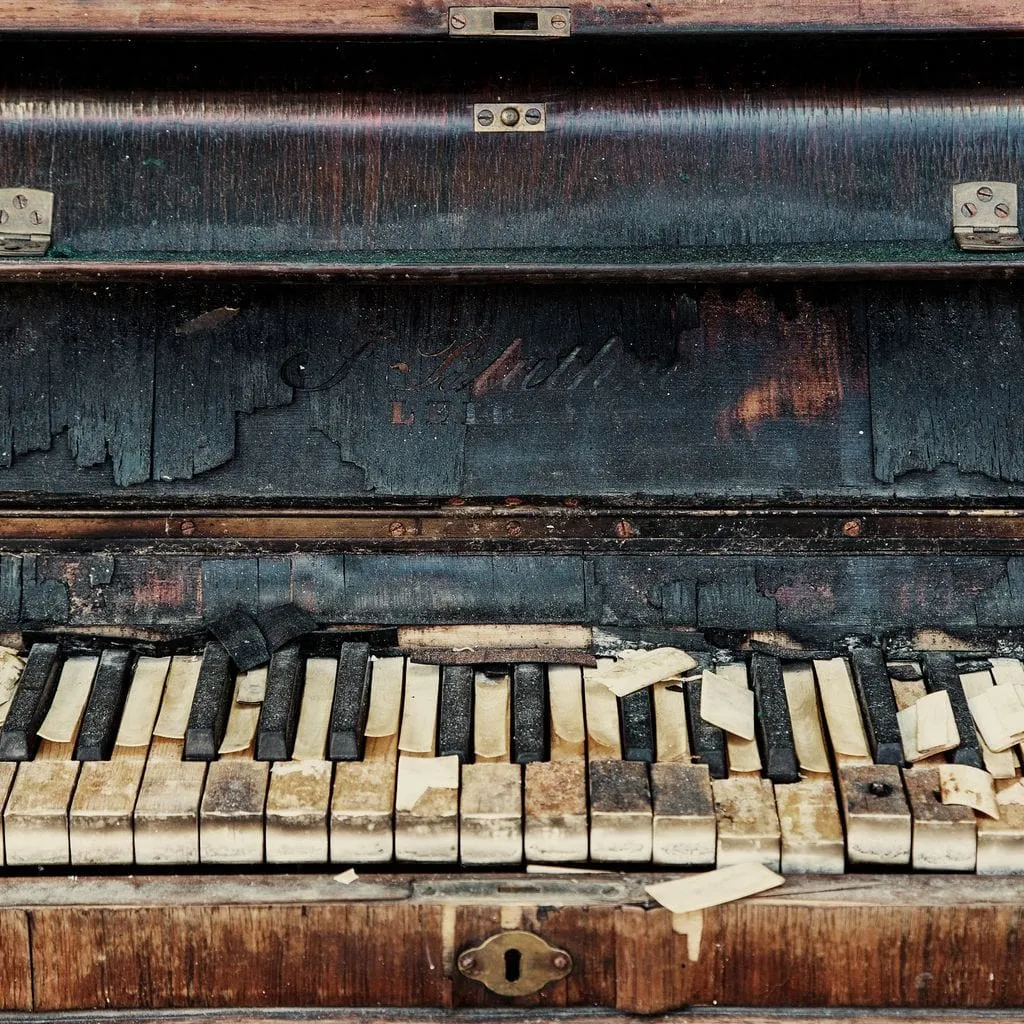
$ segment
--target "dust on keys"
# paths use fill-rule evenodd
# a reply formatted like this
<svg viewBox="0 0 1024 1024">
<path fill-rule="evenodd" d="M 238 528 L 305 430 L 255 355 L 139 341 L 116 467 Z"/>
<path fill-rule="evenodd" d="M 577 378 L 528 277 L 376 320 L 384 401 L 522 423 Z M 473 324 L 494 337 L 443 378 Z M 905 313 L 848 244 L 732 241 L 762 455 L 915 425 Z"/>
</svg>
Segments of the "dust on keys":
<svg viewBox="0 0 1024 1024">
<path fill-rule="evenodd" d="M 424 664 L 396 654 L 377 658 L 365 644 L 339 642 L 334 651 L 309 656 L 296 644 L 281 648 L 267 666 L 241 673 L 216 641 L 200 654 L 150 658 L 123 647 L 69 654 L 54 643 L 37 643 L 26 655 L 0 648 L 0 794 L 4 864 L 11 868 L 120 865 L 461 863 L 468 866 L 586 863 L 701 868 L 753 860 L 788 873 L 892 868 L 1024 874 L 1024 787 L 1019 760 L 1024 738 L 1024 665 L 1010 658 L 968 663 L 933 651 L 891 662 L 874 647 L 815 662 L 762 654 L 719 657 L 670 649 L 624 652 L 588 668 L 535 661 L 472 665 Z M 981 764 L 993 778 L 997 819 L 942 798 L 943 767 Z"/>
</svg>

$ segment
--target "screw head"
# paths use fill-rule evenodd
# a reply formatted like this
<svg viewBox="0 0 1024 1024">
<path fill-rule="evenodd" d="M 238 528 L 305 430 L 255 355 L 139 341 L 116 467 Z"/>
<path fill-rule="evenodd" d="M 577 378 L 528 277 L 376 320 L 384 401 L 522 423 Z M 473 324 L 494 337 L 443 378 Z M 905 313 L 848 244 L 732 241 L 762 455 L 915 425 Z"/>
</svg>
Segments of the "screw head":
<svg viewBox="0 0 1024 1024">
<path fill-rule="evenodd" d="M 843 535 L 849 537 L 859 537 L 862 531 L 862 522 L 857 519 L 852 519 L 843 523 L 842 528 Z"/>
<path fill-rule="evenodd" d="M 988 202 L 992 200 L 993 196 L 993 190 L 987 186 L 982 186 L 977 189 L 976 194 L 977 198 L 982 202 Z"/>
<path fill-rule="evenodd" d="M 564 952 L 559 952 L 552 955 L 551 962 L 553 968 L 558 971 L 563 971 L 569 967 L 569 958 Z"/>
<path fill-rule="evenodd" d="M 452 13 L 450 17 L 450 27 L 456 30 L 460 30 L 466 28 L 466 21 L 464 16 L 460 13 Z"/>
<path fill-rule="evenodd" d="M 977 212 L 977 208 L 976 204 L 969 202 L 965 202 L 961 207 L 961 212 L 964 216 L 973 217 Z"/>
<path fill-rule="evenodd" d="M 513 127 L 518 124 L 520 117 L 519 111 L 513 107 L 506 107 L 501 113 L 500 118 L 502 123 L 507 127 Z"/>
<path fill-rule="evenodd" d="M 406 527 L 401 522 L 396 521 L 389 523 L 389 534 L 393 537 L 401 537 L 405 535 L 406 531 Z"/>
<path fill-rule="evenodd" d="M 891 795 L 893 791 L 893 787 L 887 783 L 879 781 L 873 781 L 868 784 L 868 792 L 872 795 L 878 797 L 887 797 Z"/>
<path fill-rule="evenodd" d="M 565 16 L 561 14 L 554 14 L 551 18 L 550 23 L 552 28 L 560 30 L 564 29 L 567 24 L 567 20 Z"/>
<path fill-rule="evenodd" d="M 998 218 L 1002 219 L 1006 219 L 1010 213 L 1009 205 L 1005 203 L 999 203 L 994 207 L 993 211 Z"/>
<path fill-rule="evenodd" d="M 181 535 L 190 536 L 194 534 L 196 529 L 196 525 L 192 519 L 187 519 L 182 521 L 180 528 Z"/>
<path fill-rule="evenodd" d="M 475 956 L 470 953 L 464 953 L 459 958 L 458 963 L 459 969 L 465 973 L 472 973 L 476 971 L 477 967 L 477 962 Z"/>
<path fill-rule="evenodd" d="M 620 538 L 627 538 L 633 536 L 635 532 L 633 525 L 628 521 L 623 519 L 617 522 L 614 529 L 616 536 Z"/>
<path fill-rule="evenodd" d="M 494 115 L 492 111 L 487 109 L 484 109 L 479 112 L 477 116 L 477 122 L 482 126 L 487 127 L 493 124 L 494 120 Z"/>
<path fill-rule="evenodd" d="M 22 194 L 17 194 L 13 201 L 15 206 L 20 209 L 25 209 L 28 204 L 28 198 Z"/>
<path fill-rule="evenodd" d="M 530 107 L 525 114 L 525 119 L 528 124 L 533 125 L 539 124 L 542 118 L 542 113 L 540 109 L 535 107 Z"/>
<path fill-rule="evenodd" d="M 522 525 L 516 522 L 513 522 L 508 524 L 506 528 L 508 536 L 514 538 L 519 537 L 523 534 L 523 529 Z"/>
</svg>

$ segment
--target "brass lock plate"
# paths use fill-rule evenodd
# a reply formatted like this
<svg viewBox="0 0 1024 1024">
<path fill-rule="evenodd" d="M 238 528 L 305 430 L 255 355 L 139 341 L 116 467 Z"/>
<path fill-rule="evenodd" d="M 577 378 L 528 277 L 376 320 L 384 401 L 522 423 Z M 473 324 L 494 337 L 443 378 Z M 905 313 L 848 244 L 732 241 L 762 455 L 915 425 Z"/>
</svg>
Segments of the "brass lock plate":
<svg viewBox="0 0 1024 1024">
<path fill-rule="evenodd" d="M 480 945 L 466 950 L 460 954 L 457 963 L 459 971 L 466 977 L 481 983 L 490 991 L 503 996 L 523 996 L 533 994 L 551 983 L 567 976 L 573 969 L 572 957 L 564 950 L 552 946 L 536 933 L 518 930 L 501 932 L 490 937 Z"/>
<path fill-rule="evenodd" d="M 507 133 L 512 132 L 546 132 L 546 105 L 542 103 L 527 103 L 499 102 L 475 104 L 473 108 L 473 124 L 475 132 Z"/>
<path fill-rule="evenodd" d="M 568 8 L 477 7 L 450 7 L 449 12 L 449 35 L 454 36 L 478 36 L 525 38 L 563 38 L 571 35 L 571 14 Z"/>
</svg>

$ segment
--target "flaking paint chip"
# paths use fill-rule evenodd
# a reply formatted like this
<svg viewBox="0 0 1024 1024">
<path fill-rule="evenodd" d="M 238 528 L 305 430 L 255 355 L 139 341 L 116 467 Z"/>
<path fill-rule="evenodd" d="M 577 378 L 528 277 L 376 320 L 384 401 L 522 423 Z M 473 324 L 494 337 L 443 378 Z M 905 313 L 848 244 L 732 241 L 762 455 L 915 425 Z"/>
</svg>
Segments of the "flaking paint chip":
<svg viewBox="0 0 1024 1024">
<path fill-rule="evenodd" d="M 615 659 L 599 659 L 596 668 L 588 668 L 583 671 L 587 682 L 600 682 L 620 698 L 644 688 L 678 676 L 697 667 L 697 662 L 691 655 L 677 648 L 664 647 L 651 650 L 624 650 L 618 653 Z"/>
<path fill-rule="evenodd" d="M 356 871 L 352 868 L 350 868 L 334 876 L 334 881 L 338 882 L 339 884 L 348 885 L 356 881 L 358 877 Z"/>
</svg>

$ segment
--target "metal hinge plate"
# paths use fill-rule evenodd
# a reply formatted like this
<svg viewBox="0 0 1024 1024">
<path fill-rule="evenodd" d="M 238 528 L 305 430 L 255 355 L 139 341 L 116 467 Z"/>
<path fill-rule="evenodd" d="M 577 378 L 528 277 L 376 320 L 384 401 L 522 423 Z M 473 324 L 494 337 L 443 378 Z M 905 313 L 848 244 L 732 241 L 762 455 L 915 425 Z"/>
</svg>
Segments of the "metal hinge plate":
<svg viewBox="0 0 1024 1024">
<path fill-rule="evenodd" d="M 1018 186 L 1013 182 L 979 181 L 956 184 L 952 190 L 952 212 L 954 237 L 961 249 L 972 251 L 995 249 L 1024 249 L 1024 243 L 1018 223 Z"/>
<path fill-rule="evenodd" d="M 473 112 L 474 131 L 498 133 L 505 132 L 544 132 L 546 128 L 546 108 L 544 103 L 486 103 L 474 105 Z"/>
<path fill-rule="evenodd" d="M 27 188 L 0 189 L 0 256 L 29 256 L 45 254 L 51 242 L 52 230 L 53 194 L 47 191 Z"/>
<path fill-rule="evenodd" d="M 571 19 L 569 8 L 530 7 L 451 7 L 449 11 L 449 34 L 455 36 L 481 36 L 527 38 L 549 38 L 568 37 L 571 32 Z"/>
</svg>

